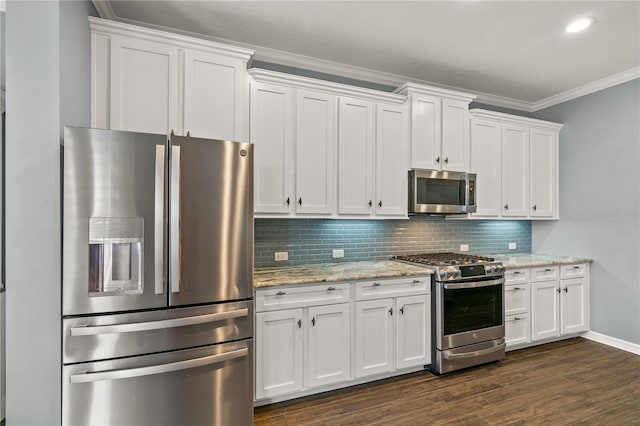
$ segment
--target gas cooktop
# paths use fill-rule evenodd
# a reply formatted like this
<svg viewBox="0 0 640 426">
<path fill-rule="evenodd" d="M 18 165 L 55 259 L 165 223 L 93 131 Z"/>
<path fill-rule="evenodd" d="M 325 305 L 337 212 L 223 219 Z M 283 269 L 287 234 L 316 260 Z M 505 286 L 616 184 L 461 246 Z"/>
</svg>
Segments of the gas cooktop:
<svg viewBox="0 0 640 426">
<path fill-rule="evenodd" d="M 491 257 L 482 256 L 459 253 L 446 252 L 444 253 L 430 253 L 400 256 L 393 256 L 392 259 L 406 262 L 423 264 L 436 267 L 456 265 L 468 265 L 489 263 L 495 261 L 495 259 Z"/>
</svg>

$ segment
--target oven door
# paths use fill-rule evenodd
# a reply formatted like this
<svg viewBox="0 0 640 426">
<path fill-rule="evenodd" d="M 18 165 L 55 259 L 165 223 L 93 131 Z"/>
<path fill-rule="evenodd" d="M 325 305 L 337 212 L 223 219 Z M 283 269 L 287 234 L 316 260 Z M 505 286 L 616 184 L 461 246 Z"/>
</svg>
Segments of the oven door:
<svg viewBox="0 0 640 426">
<path fill-rule="evenodd" d="M 436 349 L 444 350 L 491 340 L 497 340 L 504 337 L 504 303 L 503 299 L 504 291 L 504 277 L 499 278 L 478 279 L 452 283 L 436 282 Z"/>
</svg>

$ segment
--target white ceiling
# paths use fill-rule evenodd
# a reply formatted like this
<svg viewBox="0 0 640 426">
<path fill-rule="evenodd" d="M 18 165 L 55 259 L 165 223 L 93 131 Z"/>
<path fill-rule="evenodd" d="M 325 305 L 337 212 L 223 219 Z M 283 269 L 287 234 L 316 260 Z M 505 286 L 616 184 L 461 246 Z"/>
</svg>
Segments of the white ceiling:
<svg viewBox="0 0 640 426">
<path fill-rule="evenodd" d="M 439 85 L 478 94 L 480 101 L 527 110 L 533 110 L 640 76 L 640 1 L 297 1 L 94 1 L 102 17 L 176 31 L 256 49 L 256 60 L 294 66 L 392 85 L 407 81 Z M 563 31 L 569 22 L 578 17 L 596 17 L 597 23 L 582 33 L 568 34 Z"/>
</svg>

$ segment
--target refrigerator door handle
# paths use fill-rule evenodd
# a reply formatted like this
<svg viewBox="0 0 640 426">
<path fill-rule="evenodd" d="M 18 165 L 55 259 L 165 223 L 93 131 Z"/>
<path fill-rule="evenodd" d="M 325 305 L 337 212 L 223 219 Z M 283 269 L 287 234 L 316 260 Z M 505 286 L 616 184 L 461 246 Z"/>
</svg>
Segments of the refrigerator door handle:
<svg viewBox="0 0 640 426">
<path fill-rule="evenodd" d="M 155 223 L 154 234 L 154 265 L 155 287 L 155 294 L 164 294 L 163 284 L 164 280 L 163 261 L 164 233 L 164 193 L 165 171 L 165 145 L 156 145 L 155 182 L 154 219 Z"/>
<path fill-rule="evenodd" d="M 226 320 L 235 318 L 246 317 L 249 315 L 249 308 L 244 308 L 237 310 L 201 315 L 166 320 L 119 324 L 107 325 L 85 326 L 71 327 L 69 332 L 71 336 L 91 336 L 104 334 L 147 331 L 170 328 L 195 325 Z"/>
<path fill-rule="evenodd" d="M 180 289 L 180 246 L 179 242 L 180 234 L 180 146 L 174 145 L 171 148 L 171 172 L 170 211 L 170 245 L 169 256 L 170 262 L 171 292 L 175 293 L 179 293 Z"/>
<path fill-rule="evenodd" d="M 86 383 L 104 380 L 112 380 L 137 377 L 171 372 L 199 367 L 218 363 L 237 358 L 248 356 L 248 348 L 244 347 L 236 350 L 223 353 L 199 358 L 191 359 L 170 363 L 136 368 L 82 373 L 70 375 L 69 379 L 70 383 Z"/>
</svg>

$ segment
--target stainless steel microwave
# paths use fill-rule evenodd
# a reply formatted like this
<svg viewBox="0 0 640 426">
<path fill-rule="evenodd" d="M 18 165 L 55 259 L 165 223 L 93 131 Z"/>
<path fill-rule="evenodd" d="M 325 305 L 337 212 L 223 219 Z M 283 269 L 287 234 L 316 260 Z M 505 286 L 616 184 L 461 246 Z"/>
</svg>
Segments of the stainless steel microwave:
<svg viewBox="0 0 640 426">
<path fill-rule="evenodd" d="M 476 175 L 472 173 L 417 169 L 409 170 L 409 182 L 408 211 L 409 215 L 422 214 L 463 214 L 476 212 Z"/>
</svg>

